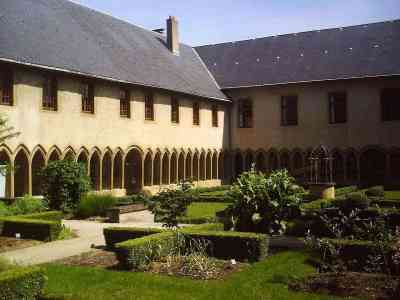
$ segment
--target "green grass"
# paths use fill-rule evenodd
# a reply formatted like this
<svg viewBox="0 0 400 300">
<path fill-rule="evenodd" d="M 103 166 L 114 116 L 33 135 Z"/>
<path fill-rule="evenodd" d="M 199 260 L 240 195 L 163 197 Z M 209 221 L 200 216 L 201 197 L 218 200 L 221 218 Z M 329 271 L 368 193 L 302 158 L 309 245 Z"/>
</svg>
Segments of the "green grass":
<svg viewBox="0 0 400 300">
<path fill-rule="evenodd" d="M 228 203 L 212 202 L 194 202 L 188 207 L 187 214 L 185 217 L 180 218 L 180 223 L 191 223 L 196 224 L 209 222 L 210 223 L 215 222 L 216 218 L 216 212 L 223 210 L 229 205 Z"/>
<path fill-rule="evenodd" d="M 385 191 L 385 199 L 390 200 L 399 200 L 400 202 L 400 191 Z"/>
<path fill-rule="evenodd" d="M 221 197 L 225 196 L 227 194 L 228 190 L 218 190 L 216 191 L 203 192 L 199 194 L 203 196 Z"/>
<path fill-rule="evenodd" d="M 53 264 L 45 266 L 46 275 L 49 279 L 45 288 L 45 294 L 49 299 L 56 298 L 80 300 L 85 299 L 105 300 L 112 299 L 135 299 L 142 300 L 151 299 L 171 300 L 180 299 L 185 300 L 194 299 L 198 300 L 215 299 L 233 300 L 237 299 L 294 300 L 315 300 L 344 299 L 320 295 L 290 292 L 286 283 L 293 278 L 300 278 L 314 273 L 314 269 L 306 263 L 307 255 L 300 252 L 285 252 L 273 256 L 262 262 L 254 264 L 242 271 L 234 274 L 224 280 L 201 281 L 137 272 L 119 272 L 87 267 L 71 267 Z"/>
</svg>

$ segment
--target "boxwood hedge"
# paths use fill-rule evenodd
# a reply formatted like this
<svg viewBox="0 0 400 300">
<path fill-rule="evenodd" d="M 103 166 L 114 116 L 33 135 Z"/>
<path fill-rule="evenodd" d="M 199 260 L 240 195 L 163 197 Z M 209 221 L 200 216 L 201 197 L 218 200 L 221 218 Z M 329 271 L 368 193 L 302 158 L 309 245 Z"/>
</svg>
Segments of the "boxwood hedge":
<svg viewBox="0 0 400 300">
<path fill-rule="evenodd" d="M 39 268 L 35 267 L 29 268 L 19 268 L 13 269 L 8 271 L 0 272 L 0 299 L 18 299 L 31 300 L 38 299 L 41 295 L 44 287 L 45 281 L 45 276 L 43 271 Z"/>
<path fill-rule="evenodd" d="M 146 236 L 155 234 L 160 233 L 164 230 L 160 229 L 154 228 L 137 228 L 131 227 L 133 228 L 125 227 L 111 227 L 109 228 L 104 228 L 103 232 L 105 239 L 107 247 L 112 248 L 117 244 L 128 240 L 140 238 Z"/>
</svg>

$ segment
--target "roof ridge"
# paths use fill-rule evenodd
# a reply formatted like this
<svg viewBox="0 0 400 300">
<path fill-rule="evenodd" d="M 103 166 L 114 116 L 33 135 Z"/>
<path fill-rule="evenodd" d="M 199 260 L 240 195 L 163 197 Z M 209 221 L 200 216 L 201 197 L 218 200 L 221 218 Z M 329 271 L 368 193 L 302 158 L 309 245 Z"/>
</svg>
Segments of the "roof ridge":
<svg viewBox="0 0 400 300">
<path fill-rule="evenodd" d="M 287 33 L 281 34 L 272 35 L 260 37 L 251 38 L 247 39 L 230 41 L 212 44 L 208 44 L 196 46 L 194 48 L 208 47 L 213 46 L 217 46 L 231 44 L 246 42 L 257 40 L 267 39 L 287 36 L 298 35 L 309 33 L 326 31 L 339 30 L 345 30 L 351 28 L 367 26 L 389 23 L 400 22 L 400 19 L 390 19 L 390 20 L 368 23 L 359 24 L 346 26 L 342 26 L 326 28 L 313 30 L 308 30 L 304 31 Z"/>
</svg>

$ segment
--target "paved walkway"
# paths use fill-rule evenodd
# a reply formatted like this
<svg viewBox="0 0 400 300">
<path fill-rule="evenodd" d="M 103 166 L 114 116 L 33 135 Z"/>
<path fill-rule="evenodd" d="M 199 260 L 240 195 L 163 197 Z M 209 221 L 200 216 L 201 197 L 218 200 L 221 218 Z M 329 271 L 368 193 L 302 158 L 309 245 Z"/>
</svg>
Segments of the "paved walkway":
<svg viewBox="0 0 400 300">
<path fill-rule="evenodd" d="M 49 262 L 84 253 L 90 251 L 92 245 L 99 246 L 105 245 L 103 233 L 103 228 L 115 226 L 152 228 L 160 228 L 162 224 L 153 222 L 153 215 L 148 211 L 143 211 L 123 215 L 120 224 L 104 223 L 100 223 L 76 220 L 68 220 L 62 221 L 66 226 L 76 231 L 79 237 L 74 239 L 46 243 L 36 246 L 7 252 L 0 254 L 0 256 L 21 265 L 25 265 L 40 264 Z"/>
</svg>

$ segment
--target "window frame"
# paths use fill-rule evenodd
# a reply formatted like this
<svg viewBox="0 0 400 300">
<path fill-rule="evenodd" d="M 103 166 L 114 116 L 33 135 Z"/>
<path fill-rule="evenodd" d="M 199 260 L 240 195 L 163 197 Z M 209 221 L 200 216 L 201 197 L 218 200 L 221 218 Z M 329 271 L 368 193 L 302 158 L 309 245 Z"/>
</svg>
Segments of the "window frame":
<svg viewBox="0 0 400 300">
<path fill-rule="evenodd" d="M 42 110 L 49 111 L 58 111 L 58 80 L 56 76 L 51 74 L 49 75 L 45 75 L 43 80 L 42 91 Z"/>
<path fill-rule="evenodd" d="M 9 106 L 13 106 L 14 104 L 14 72 L 12 68 L 6 67 L 5 67 L 3 72 L 1 72 L 0 77 L 0 85 L 1 83 L 0 90 L 1 91 L 0 98 L 0 104 L 2 105 Z"/>
<path fill-rule="evenodd" d="M 85 81 L 81 83 L 81 110 L 83 113 L 94 114 L 95 112 L 95 87 L 93 83 L 86 81 Z M 87 95 L 84 95 L 83 88 L 84 90 L 84 86 L 87 86 Z"/>
<path fill-rule="evenodd" d="M 212 120 L 212 127 L 217 128 L 215 127 L 219 127 L 219 120 L 218 115 L 219 109 L 217 104 L 213 104 L 211 108 Z"/>
<path fill-rule="evenodd" d="M 387 122 L 400 121 L 400 88 L 384 88 L 380 90 L 380 95 L 381 121 L 383 122 Z M 385 92 L 389 94 L 391 90 L 395 90 L 394 95 L 393 94 L 394 99 L 388 98 L 384 98 Z M 399 100 L 398 98 L 396 102 L 396 96 L 398 96 Z M 390 97 L 393 95 L 388 95 L 386 96 Z M 393 106 L 397 104 L 397 106 Z"/>
<path fill-rule="evenodd" d="M 285 95 L 281 96 L 281 126 L 298 126 L 299 122 L 298 113 L 298 95 L 293 94 L 291 95 Z M 289 106 L 292 105 L 290 101 L 294 101 L 292 102 L 295 103 L 295 120 L 288 120 L 291 118 L 287 115 L 291 113 L 290 109 L 293 109 Z M 290 100 L 289 102 L 286 101 Z"/>
<path fill-rule="evenodd" d="M 120 87 L 119 91 L 120 115 L 121 118 L 131 118 L 131 106 L 130 96 L 131 94 L 129 89 L 124 87 Z M 122 94 L 122 93 L 124 93 L 124 98 Z"/>
<path fill-rule="evenodd" d="M 240 98 L 242 99 L 238 99 L 238 128 L 253 128 L 254 124 L 253 105 L 253 100 L 250 98 Z"/>
<path fill-rule="evenodd" d="M 200 118 L 200 103 L 196 101 L 197 102 L 193 102 L 192 109 L 192 117 L 193 125 L 196 126 L 200 126 L 201 121 Z"/>
<path fill-rule="evenodd" d="M 347 108 L 348 104 L 348 96 L 346 91 L 336 91 L 328 93 L 328 108 L 329 124 L 342 124 L 347 123 L 348 119 L 348 112 Z M 344 105 L 344 114 L 342 119 L 338 117 L 337 106 L 341 105 L 336 102 L 342 101 L 343 99 Z M 338 98 L 334 97 L 338 96 Z"/>
<path fill-rule="evenodd" d="M 179 100 L 176 96 L 172 96 L 171 99 L 171 123 L 175 124 L 179 124 L 180 122 L 180 109 Z"/>
<path fill-rule="evenodd" d="M 144 102 L 145 110 L 145 120 L 148 121 L 153 121 L 155 120 L 154 107 L 154 97 L 153 93 L 147 93 L 145 96 Z"/>
</svg>

